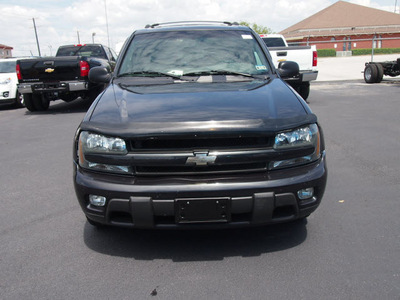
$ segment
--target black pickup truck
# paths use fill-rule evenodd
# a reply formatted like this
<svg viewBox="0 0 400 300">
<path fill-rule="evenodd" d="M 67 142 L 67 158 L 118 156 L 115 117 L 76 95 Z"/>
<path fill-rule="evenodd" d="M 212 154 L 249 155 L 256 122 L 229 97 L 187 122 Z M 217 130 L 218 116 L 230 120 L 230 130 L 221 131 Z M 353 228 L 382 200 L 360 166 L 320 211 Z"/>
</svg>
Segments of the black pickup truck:
<svg viewBox="0 0 400 300">
<path fill-rule="evenodd" d="M 42 111 L 48 109 L 50 101 L 60 99 L 69 102 L 78 98 L 78 97 L 87 98 L 92 101 L 104 88 L 105 84 L 98 84 L 90 82 L 88 78 L 89 69 L 98 66 L 104 67 L 111 72 L 114 68 L 116 63 L 116 55 L 114 51 L 104 45 L 96 44 L 87 44 L 85 45 L 67 45 L 59 47 L 55 57 L 46 57 L 31 59 L 18 60 L 16 66 L 19 83 L 18 89 L 19 93 L 23 94 L 26 108 L 30 111 Z"/>
</svg>

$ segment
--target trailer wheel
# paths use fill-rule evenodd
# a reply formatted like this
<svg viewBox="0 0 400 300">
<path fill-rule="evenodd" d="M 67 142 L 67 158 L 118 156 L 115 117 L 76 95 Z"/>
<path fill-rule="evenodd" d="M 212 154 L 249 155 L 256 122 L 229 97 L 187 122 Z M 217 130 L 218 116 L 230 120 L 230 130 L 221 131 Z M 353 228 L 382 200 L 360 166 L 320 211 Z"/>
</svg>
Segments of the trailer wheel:
<svg viewBox="0 0 400 300">
<path fill-rule="evenodd" d="M 375 64 L 368 64 L 365 66 L 364 73 L 364 79 L 366 83 L 376 83 L 378 79 L 378 70 Z"/>
<path fill-rule="evenodd" d="M 374 65 L 377 67 L 378 76 L 377 77 L 377 81 L 375 82 L 380 83 L 382 81 L 384 73 L 384 69 L 382 65 L 383 64 L 378 63 Z"/>
<path fill-rule="evenodd" d="M 25 107 L 30 111 L 33 112 L 37 110 L 35 106 L 34 106 L 32 94 L 23 94 Z"/>
</svg>

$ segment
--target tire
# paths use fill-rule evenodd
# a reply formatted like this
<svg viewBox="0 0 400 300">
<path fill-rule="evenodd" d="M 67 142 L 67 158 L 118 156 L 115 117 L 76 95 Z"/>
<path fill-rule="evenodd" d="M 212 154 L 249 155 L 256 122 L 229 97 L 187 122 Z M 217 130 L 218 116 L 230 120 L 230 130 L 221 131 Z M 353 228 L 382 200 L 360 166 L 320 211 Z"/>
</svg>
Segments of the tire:
<svg viewBox="0 0 400 300">
<path fill-rule="evenodd" d="M 384 69 L 382 65 L 383 64 L 377 63 L 379 64 L 376 64 L 378 74 L 376 83 L 380 83 L 382 81 L 384 73 Z"/>
<path fill-rule="evenodd" d="M 34 104 L 33 98 L 33 94 L 23 94 L 25 107 L 29 110 L 29 111 L 34 112 L 37 110 Z"/>
<path fill-rule="evenodd" d="M 33 103 L 37 111 L 44 111 L 48 109 L 50 101 L 46 98 L 39 94 L 33 94 Z"/>
<path fill-rule="evenodd" d="M 299 93 L 305 101 L 308 97 L 310 92 L 310 83 L 308 82 L 304 82 L 306 83 L 302 83 L 299 88 Z"/>
<path fill-rule="evenodd" d="M 86 99 L 91 103 L 96 99 L 99 94 L 103 91 L 105 87 L 102 84 L 101 86 L 97 86 L 93 88 L 88 91 Z"/>
<path fill-rule="evenodd" d="M 19 108 L 24 107 L 25 107 L 24 100 L 24 95 L 18 92 L 18 91 L 17 89 L 15 103 L 15 107 Z"/>
<path fill-rule="evenodd" d="M 376 64 L 368 64 L 365 66 L 364 73 L 364 79 L 366 83 L 376 83 L 378 79 L 378 70 Z"/>
</svg>

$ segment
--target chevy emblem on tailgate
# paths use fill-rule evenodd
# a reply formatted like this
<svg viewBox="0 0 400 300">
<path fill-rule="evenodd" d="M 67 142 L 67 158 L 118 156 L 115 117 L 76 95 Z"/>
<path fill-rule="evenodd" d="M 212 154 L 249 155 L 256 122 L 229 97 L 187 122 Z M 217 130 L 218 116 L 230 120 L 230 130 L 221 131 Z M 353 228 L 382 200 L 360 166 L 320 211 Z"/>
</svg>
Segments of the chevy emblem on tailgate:
<svg viewBox="0 0 400 300">
<path fill-rule="evenodd" d="M 48 68 L 44 70 L 46 71 L 44 72 L 48 73 L 52 73 L 55 69 L 51 68 Z"/>
<path fill-rule="evenodd" d="M 210 164 L 214 164 L 217 157 L 215 156 L 209 156 L 208 153 L 194 153 L 194 156 L 192 157 L 188 157 L 186 161 L 186 165 L 205 166 Z"/>
</svg>

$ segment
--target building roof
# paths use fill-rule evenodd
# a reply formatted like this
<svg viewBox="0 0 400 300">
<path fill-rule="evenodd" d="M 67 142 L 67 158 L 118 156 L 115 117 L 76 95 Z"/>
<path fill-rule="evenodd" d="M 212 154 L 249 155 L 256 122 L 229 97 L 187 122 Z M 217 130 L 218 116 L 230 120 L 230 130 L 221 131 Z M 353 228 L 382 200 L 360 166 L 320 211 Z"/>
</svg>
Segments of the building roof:
<svg viewBox="0 0 400 300">
<path fill-rule="evenodd" d="M 284 35 L 286 39 L 290 39 L 308 37 L 344 35 L 352 35 L 390 33 L 400 33 L 400 14 L 385 11 L 343 1 L 339 1 L 296 24 L 281 31 L 280 34 Z"/>
<path fill-rule="evenodd" d="M 0 44 L 0 49 L 7 49 L 11 50 L 14 48 L 6 45 Z"/>
</svg>

